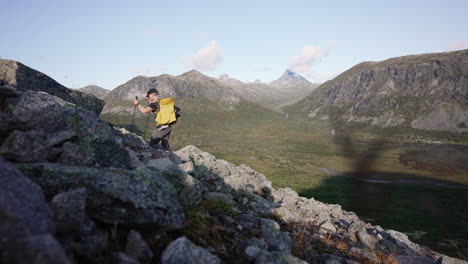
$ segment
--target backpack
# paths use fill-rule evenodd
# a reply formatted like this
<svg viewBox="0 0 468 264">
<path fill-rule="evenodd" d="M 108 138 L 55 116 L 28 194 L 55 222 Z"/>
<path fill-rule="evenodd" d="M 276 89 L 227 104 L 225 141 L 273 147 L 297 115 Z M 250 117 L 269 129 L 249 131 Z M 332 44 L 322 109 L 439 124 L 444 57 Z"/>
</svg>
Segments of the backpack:
<svg viewBox="0 0 468 264">
<path fill-rule="evenodd" d="M 170 97 L 159 100 L 159 111 L 156 116 L 156 120 L 157 125 L 168 125 L 172 124 L 176 122 L 178 117 L 180 117 L 181 113 L 179 112 L 181 112 L 180 108 L 174 105 L 174 100 Z"/>
</svg>

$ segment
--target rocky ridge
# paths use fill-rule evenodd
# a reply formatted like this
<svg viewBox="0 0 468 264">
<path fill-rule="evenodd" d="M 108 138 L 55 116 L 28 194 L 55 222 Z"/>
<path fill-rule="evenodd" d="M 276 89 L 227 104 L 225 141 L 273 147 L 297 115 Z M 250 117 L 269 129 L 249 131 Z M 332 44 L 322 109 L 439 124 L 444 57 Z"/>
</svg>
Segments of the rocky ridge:
<svg viewBox="0 0 468 264">
<path fill-rule="evenodd" d="M 284 109 L 288 113 L 314 119 L 366 123 L 382 127 L 389 127 L 398 126 L 429 130 L 460 132 L 468 132 L 468 110 L 467 106 L 468 90 L 468 49 L 453 52 L 413 55 L 393 58 L 377 62 L 363 62 L 342 73 L 332 80 L 325 82 L 307 97 L 295 104 Z"/>
<path fill-rule="evenodd" d="M 86 93 L 71 89 L 65 87 L 43 73 L 30 68 L 16 61 L 0 59 L 0 85 L 8 86 L 11 91 L 27 91 L 29 90 L 46 92 L 50 94 L 94 112 L 99 115 L 104 106 L 104 101 Z"/>
<path fill-rule="evenodd" d="M 142 138 L 102 121 L 95 113 L 47 93 L 33 90 L 23 91 L 13 90 L 7 85 L 1 85 L 0 92 L 5 98 L 0 105 L 1 126 L 0 167 L 0 216 L 0 258 L 3 263 L 307 263 L 450 263 L 463 263 L 411 242 L 405 234 L 364 223 L 355 213 L 342 210 L 339 205 L 332 205 L 301 197 L 289 188 L 274 189 L 265 176 L 244 165 L 237 166 L 191 146 L 170 153 L 150 148 Z"/>
</svg>

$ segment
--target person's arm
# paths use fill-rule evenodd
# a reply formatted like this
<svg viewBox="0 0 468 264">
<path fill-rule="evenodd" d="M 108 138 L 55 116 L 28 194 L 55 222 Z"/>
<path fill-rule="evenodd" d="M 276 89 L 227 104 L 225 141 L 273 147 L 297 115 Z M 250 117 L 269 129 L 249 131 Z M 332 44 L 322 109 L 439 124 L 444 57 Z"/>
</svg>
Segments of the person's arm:
<svg viewBox="0 0 468 264">
<path fill-rule="evenodd" d="M 145 107 L 139 104 L 139 101 L 136 99 L 135 98 L 133 102 L 136 107 L 138 107 L 139 111 L 143 113 L 144 114 L 148 113 L 152 111 L 152 108 L 150 107 Z"/>
</svg>

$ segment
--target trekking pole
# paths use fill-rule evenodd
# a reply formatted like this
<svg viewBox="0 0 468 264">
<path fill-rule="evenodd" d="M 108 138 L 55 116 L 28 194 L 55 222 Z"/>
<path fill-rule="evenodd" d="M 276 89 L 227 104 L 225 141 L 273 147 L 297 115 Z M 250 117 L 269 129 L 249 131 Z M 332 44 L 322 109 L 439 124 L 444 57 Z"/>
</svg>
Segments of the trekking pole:
<svg viewBox="0 0 468 264">
<path fill-rule="evenodd" d="M 137 106 L 135 104 L 134 108 L 134 112 L 133 113 L 131 126 L 130 130 L 131 134 L 133 131 L 134 119 L 135 115 L 135 111 Z M 136 96 L 135 99 L 138 100 L 138 96 Z"/>
<path fill-rule="evenodd" d="M 147 126 L 148 124 L 150 113 L 149 114 L 148 112 L 146 121 L 145 126 L 143 139 L 146 139 Z"/>
</svg>

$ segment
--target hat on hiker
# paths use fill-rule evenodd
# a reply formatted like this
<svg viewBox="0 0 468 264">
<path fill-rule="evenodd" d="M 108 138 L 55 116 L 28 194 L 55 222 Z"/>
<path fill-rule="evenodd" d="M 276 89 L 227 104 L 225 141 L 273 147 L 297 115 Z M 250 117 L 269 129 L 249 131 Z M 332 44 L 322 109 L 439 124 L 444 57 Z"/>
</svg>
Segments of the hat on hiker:
<svg viewBox="0 0 468 264">
<path fill-rule="evenodd" d="M 158 95 L 159 95 L 159 93 L 156 89 L 152 88 L 153 89 L 148 90 L 146 97 L 149 97 L 150 94 L 155 93 Z"/>
</svg>

